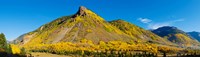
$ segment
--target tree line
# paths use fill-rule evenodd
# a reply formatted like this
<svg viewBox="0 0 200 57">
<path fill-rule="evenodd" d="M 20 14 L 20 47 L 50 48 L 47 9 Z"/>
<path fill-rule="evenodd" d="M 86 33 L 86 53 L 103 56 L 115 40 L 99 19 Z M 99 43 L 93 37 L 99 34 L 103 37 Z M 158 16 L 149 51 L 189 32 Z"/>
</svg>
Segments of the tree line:
<svg viewBox="0 0 200 57">
<path fill-rule="evenodd" d="M 22 50 L 17 46 L 13 44 L 8 44 L 5 36 L 3 33 L 0 33 L 0 57 L 13 57 L 11 56 L 20 57 L 25 57 L 25 54 L 25 52 L 21 52 L 24 50 Z M 23 55 L 22 53 L 23 53 L 24 53 Z"/>
</svg>

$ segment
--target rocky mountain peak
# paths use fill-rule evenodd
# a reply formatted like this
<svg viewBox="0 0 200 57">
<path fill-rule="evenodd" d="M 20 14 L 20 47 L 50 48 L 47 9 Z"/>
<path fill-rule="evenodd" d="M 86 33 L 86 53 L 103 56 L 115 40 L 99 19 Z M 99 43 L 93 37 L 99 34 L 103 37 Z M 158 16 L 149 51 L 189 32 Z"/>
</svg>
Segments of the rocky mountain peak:
<svg viewBox="0 0 200 57">
<path fill-rule="evenodd" d="M 80 6 L 78 12 L 74 15 L 80 15 L 81 16 L 86 15 L 86 11 L 88 10 L 86 7 L 82 6 Z"/>
</svg>

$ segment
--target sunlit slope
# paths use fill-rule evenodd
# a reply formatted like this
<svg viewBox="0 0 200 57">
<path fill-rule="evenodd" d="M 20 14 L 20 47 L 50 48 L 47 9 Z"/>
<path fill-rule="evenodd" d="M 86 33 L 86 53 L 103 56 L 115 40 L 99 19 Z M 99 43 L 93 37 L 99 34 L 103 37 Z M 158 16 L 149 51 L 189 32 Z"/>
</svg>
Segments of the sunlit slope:
<svg viewBox="0 0 200 57">
<path fill-rule="evenodd" d="M 125 33 L 134 38 L 137 38 L 139 42 L 140 41 L 145 41 L 159 43 L 168 44 L 172 44 L 172 43 L 158 36 L 150 31 L 144 29 L 135 25 L 130 23 L 123 20 L 122 20 L 118 19 L 120 20 L 116 20 L 109 22 L 114 26 L 115 26 Z"/>
<path fill-rule="evenodd" d="M 165 26 L 163 27 L 162 27 L 152 31 L 153 32 L 158 35 L 166 39 L 168 39 L 168 40 L 181 46 L 194 46 L 199 45 L 199 42 L 195 39 L 194 39 L 189 36 L 183 31 L 175 27 Z"/>
<path fill-rule="evenodd" d="M 22 44 L 27 44 L 44 43 L 49 43 L 66 42 L 78 42 L 83 39 L 88 39 L 94 41 L 92 42 L 98 43 L 100 41 L 105 41 L 105 42 L 114 40 L 119 41 L 125 41 L 130 42 L 130 41 L 135 39 L 127 35 L 117 28 L 111 25 L 102 18 L 96 14 L 89 10 L 84 7 L 80 7 L 79 11 L 74 15 L 70 16 L 67 16 L 59 18 L 54 21 L 44 25 L 38 29 L 23 36 Z"/>
<path fill-rule="evenodd" d="M 14 42 L 15 43 L 22 45 L 44 44 L 49 44 L 61 42 L 67 42 L 78 43 L 82 40 L 85 39 L 90 40 L 96 44 L 97 44 L 101 41 L 107 42 L 112 41 L 134 42 L 153 43 L 158 44 L 162 44 L 171 45 L 171 44 L 168 40 L 164 40 L 164 39 L 154 34 L 149 31 L 143 29 L 130 23 L 124 21 L 118 20 L 119 21 L 108 22 L 90 10 L 82 6 L 81 6 L 76 14 L 69 16 L 65 16 L 57 19 L 53 21 L 42 26 L 36 30 L 23 35 L 16 39 Z M 126 26 L 123 26 L 124 25 Z M 128 30 L 125 30 L 126 29 Z"/>
</svg>

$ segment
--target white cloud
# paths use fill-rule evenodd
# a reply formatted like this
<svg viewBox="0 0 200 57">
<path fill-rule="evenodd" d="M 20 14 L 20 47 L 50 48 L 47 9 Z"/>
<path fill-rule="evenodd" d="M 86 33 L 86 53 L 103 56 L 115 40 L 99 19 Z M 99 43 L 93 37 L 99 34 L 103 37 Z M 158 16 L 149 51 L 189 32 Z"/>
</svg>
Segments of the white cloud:
<svg viewBox="0 0 200 57">
<path fill-rule="evenodd" d="M 138 20 L 139 20 L 143 23 L 149 23 L 153 20 L 151 20 L 147 18 L 138 18 Z"/>
<path fill-rule="evenodd" d="M 179 19 L 172 21 L 173 22 L 178 22 L 186 20 L 184 19 Z"/>
<path fill-rule="evenodd" d="M 171 24 L 169 23 L 150 23 L 152 24 L 148 24 L 148 28 L 151 29 L 156 29 L 160 27 L 167 26 L 171 26 Z"/>
<path fill-rule="evenodd" d="M 160 27 L 167 26 L 173 26 L 173 24 L 179 22 L 184 21 L 184 19 L 176 19 L 178 20 L 166 21 L 168 22 L 155 23 L 149 23 L 148 26 L 149 29 L 156 29 Z"/>
<path fill-rule="evenodd" d="M 138 21 L 139 19 L 142 23 L 147 24 L 148 29 L 156 29 L 160 27 L 167 26 L 173 26 L 173 24 L 179 22 L 184 21 L 184 19 L 178 19 L 170 21 L 162 22 L 154 22 L 151 20 L 147 18 L 139 18 Z"/>
</svg>

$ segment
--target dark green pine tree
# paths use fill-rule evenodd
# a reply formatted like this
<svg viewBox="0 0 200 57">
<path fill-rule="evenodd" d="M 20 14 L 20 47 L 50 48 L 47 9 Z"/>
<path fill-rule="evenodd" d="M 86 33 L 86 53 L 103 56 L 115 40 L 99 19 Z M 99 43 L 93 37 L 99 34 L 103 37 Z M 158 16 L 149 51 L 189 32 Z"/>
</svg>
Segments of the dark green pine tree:
<svg viewBox="0 0 200 57">
<path fill-rule="evenodd" d="M 4 51 L 7 47 L 7 44 L 5 35 L 2 33 L 0 35 L 0 49 L 4 49 Z"/>
<path fill-rule="evenodd" d="M 8 45 L 7 47 L 7 42 L 4 34 L 2 33 L 0 33 L 0 57 L 7 57 L 8 50 L 7 49 Z"/>
<path fill-rule="evenodd" d="M 0 35 L 0 49 L 2 49 L 6 50 L 7 48 L 7 42 L 4 34 L 2 32 Z"/>
</svg>

